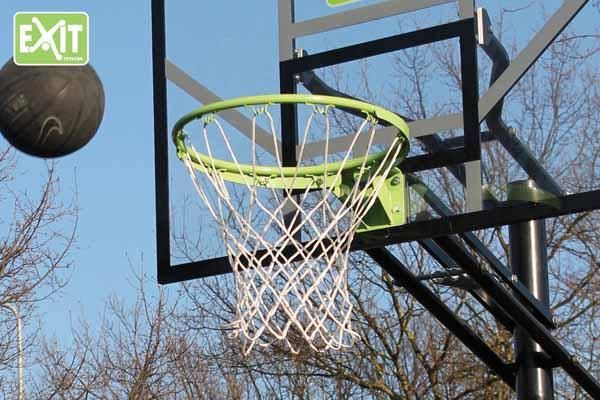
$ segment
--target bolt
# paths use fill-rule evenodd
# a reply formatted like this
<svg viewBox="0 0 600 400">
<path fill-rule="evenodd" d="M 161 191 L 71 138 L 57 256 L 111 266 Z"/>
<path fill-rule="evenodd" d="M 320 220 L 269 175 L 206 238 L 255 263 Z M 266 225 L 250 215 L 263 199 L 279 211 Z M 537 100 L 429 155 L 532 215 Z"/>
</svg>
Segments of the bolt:
<svg viewBox="0 0 600 400">
<path fill-rule="evenodd" d="M 511 281 L 514 283 L 517 283 L 518 282 L 518 278 L 517 275 L 512 275 L 511 277 Z"/>
<path fill-rule="evenodd" d="M 401 208 L 398 206 L 397 206 L 393 208 L 393 212 L 395 213 L 399 213 L 401 212 Z"/>
<path fill-rule="evenodd" d="M 395 186 L 396 185 L 400 184 L 401 182 L 401 178 L 397 176 L 395 177 L 391 180 L 391 184 Z"/>
<path fill-rule="evenodd" d="M 558 324 L 558 320 L 554 315 L 552 318 L 552 322 L 556 327 Z"/>
</svg>

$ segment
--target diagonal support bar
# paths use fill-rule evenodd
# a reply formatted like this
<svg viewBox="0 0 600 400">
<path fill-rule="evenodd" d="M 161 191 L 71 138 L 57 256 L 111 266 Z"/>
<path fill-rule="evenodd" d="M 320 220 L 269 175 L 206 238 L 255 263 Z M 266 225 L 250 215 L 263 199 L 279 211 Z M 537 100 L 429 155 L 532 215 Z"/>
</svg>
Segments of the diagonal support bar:
<svg viewBox="0 0 600 400">
<path fill-rule="evenodd" d="M 462 251 L 460 246 L 454 238 L 447 236 L 434 239 L 461 267 L 472 278 L 503 308 L 510 311 L 515 322 L 533 338 L 548 354 L 561 367 L 593 398 L 600 398 L 600 384 L 576 359 L 566 348 L 554 338 L 549 330 L 533 316 L 519 300 L 499 283 L 493 275 L 482 270 L 480 264 L 469 254 Z"/>
<path fill-rule="evenodd" d="M 502 360 L 465 322 L 460 319 L 425 285 L 403 264 L 388 250 L 383 248 L 367 250 L 367 253 L 403 287 L 416 299 L 468 348 L 510 387 L 514 389 L 515 385 L 515 376 L 511 366 Z"/>
<path fill-rule="evenodd" d="M 168 60 L 165 60 L 165 74 L 168 80 L 174 84 L 201 103 L 207 104 L 223 100 L 184 71 Z M 252 125 L 252 121 L 237 110 L 236 109 L 221 111 L 220 116 L 233 126 L 243 134 L 251 139 Z M 275 154 L 275 146 L 273 142 L 273 136 L 258 125 L 256 128 L 256 143 L 266 151 L 273 155 Z M 277 143 L 278 148 L 281 149 L 281 144 Z"/>
<path fill-rule="evenodd" d="M 494 83 L 480 100 L 479 105 L 479 121 L 482 122 L 490 111 L 517 83 L 561 32 L 563 31 L 570 22 L 588 2 L 590 0 L 566 0 L 563 4 L 548 21 L 544 26 L 521 52 L 498 79 Z"/>
<path fill-rule="evenodd" d="M 517 281 L 512 281 L 512 273 L 472 232 L 463 232 L 460 235 L 467 245 L 487 262 L 490 267 L 502 280 L 506 284 L 512 289 L 533 314 L 549 328 L 555 328 L 552 316 L 548 311 L 530 292 L 524 285 Z M 407 176 L 411 186 L 439 216 L 447 217 L 454 214 L 443 202 L 437 195 L 415 176 Z"/>
<path fill-rule="evenodd" d="M 491 299 L 477 287 L 468 287 L 466 290 L 484 307 L 493 315 L 495 319 L 503 325 L 506 329 L 511 331 L 514 327 L 514 322 L 508 313 L 500 307 Z M 456 269 L 460 270 L 459 266 L 453 258 L 449 257 L 447 253 L 441 248 L 431 239 L 419 240 L 419 244 L 443 267 L 448 271 L 452 271 Z"/>
</svg>

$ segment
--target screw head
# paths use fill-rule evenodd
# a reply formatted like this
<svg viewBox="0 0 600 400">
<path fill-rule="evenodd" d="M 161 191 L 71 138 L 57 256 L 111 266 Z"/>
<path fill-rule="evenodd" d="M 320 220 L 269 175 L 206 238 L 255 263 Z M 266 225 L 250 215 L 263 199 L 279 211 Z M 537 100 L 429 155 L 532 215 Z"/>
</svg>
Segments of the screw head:
<svg viewBox="0 0 600 400">
<path fill-rule="evenodd" d="M 398 206 L 397 206 L 393 208 L 393 212 L 395 213 L 399 213 L 401 212 L 401 208 Z"/>
<path fill-rule="evenodd" d="M 395 186 L 396 185 L 400 184 L 401 182 L 401 178 L 397 176 L 395 177 L 391 180 L 391 184 Z"/>
</svg>

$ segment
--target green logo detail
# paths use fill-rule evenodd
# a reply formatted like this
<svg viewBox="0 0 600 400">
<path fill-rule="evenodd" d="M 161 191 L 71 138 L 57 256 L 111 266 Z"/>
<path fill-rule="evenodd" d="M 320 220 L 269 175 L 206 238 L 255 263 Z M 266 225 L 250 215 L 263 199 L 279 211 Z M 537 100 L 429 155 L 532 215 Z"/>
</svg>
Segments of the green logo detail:
<svg viewBox="0 0 600 400">
<path fill-rule="evenodd" d="M 89 60 L 89 16 L 83 12 L 65 12 L 61 13 L 47 12 L 19 12 L 14 15 L 14 38 L 13 55 L 16 65 L 86 65 Z"/>
<path fill-rule="evenodd" d="M 327 0 L 327 5 L 331 7 L 335 7 L 347 4 L 358 1 L 360 0 Z"/>
</svg>

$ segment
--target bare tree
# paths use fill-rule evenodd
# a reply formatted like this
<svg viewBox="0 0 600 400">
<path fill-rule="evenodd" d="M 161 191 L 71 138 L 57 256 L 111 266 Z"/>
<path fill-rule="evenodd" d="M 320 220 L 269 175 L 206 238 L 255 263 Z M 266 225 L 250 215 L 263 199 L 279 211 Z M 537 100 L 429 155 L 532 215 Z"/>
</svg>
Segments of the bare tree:
<svg viewBox="0 0 600 400">
<path fill-rule="evenodd" d="M 59 180 L 56 174 L 54 164 L 41 162 L 44 167 L 40 187 L 21 189 L 18 181 L 24 172 L 19 168 L 16 152 L 10 148 L 4 148 L 0 154 L 0 304 L 10 303 L 17 306 L 25 327 L 25 351 L 29 348 L 37 332 L 35 312 L 37 304 L 55 294 L 66 283 L 66 276 L 62 271 L 70 266 L 68 254 L 74 243 L 77 220 L 77 209 L 74 203 L 63 203 L 59 196 Z M 17 349 L 16 322 L 12 314 L 5 309 L 0 309 L 0 387 L 6 397 L 15 390 Z"/>
<path fill-rule="evenodd" d="M 132 305 L 112 295 L 107 301 L 101 325 L 93 331 L 83 319 L 74 330 L 75 340 L 70 349 L 60 348 L 55 341 L 46 341 L 40 351 L 39 363 L 42 369 L 39 379 L 32 383 L 29 390 L 37 399 L 84 399 L 91 398 L 114 399 L 232 399 L 255 398 L 250 393 L 260 393 L 254 386 L 252 377 L 226 367 L 224 346 L 209 332 L 188 328 L 176 310 L 185 309 L 184 296 L 172 292 L 171 297 L 163 290 L 147 290 L 148 278 L 140 275 L 132 289 L 137 295 Z"/>
</svg>

